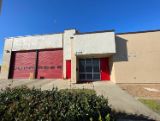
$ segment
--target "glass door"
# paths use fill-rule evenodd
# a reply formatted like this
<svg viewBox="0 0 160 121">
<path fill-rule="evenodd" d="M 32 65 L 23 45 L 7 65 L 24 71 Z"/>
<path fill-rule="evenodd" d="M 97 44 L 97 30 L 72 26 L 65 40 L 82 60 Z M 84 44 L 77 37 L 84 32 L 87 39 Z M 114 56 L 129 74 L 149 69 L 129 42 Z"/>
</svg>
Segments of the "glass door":
<svg viewBox="0 0 160 121">
<path fill-rule="evenodd" d="M 79 62 L 79 80 L 82 81 L 95 81 L 100 80 L 100 60 L 98 59 L 80 59 Z"/>
</svg>

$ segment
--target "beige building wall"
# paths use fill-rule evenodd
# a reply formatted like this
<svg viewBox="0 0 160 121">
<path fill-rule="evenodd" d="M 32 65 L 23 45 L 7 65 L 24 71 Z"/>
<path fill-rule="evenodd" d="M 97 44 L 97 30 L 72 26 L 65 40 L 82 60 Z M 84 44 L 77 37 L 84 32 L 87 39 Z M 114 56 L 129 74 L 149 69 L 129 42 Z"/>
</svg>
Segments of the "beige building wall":
<svg viewBox="0 0 160 121">
<path fill-rule="evenodd" d="M 116 83 L 160 83 L 160 31 L 157 31 L 153 32 L 136 33 L 120 34 L 116 35 L 116 49 L 117 53 L 114 55 L 112 59 L 113 59 L 111 66 L 112 68 L 113 66 L 114 81 L 115 79 Z"/>
<path fill-rule="evenodd" d="M 110 56 L 109 58 L 109 62 L 110 76 L 110 81 L 113 81 L 111 82 L 116 83 L 115 74 L 115 68 L 113 62 L 113 56 Z"/>
</svg>

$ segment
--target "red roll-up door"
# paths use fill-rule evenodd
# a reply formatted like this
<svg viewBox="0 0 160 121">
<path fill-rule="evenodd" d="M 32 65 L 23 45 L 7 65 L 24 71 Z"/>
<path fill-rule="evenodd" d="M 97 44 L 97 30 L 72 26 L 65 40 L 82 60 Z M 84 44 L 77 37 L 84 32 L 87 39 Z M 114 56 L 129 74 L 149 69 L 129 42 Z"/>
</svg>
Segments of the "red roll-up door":
<svg viewBox="0 0 160 121">
<path fill-rule="evenodd" d="M 9 65 L 11 65 L 10 68 L 10 78 L 17 79 L 26 79 L 34 76 L 35 69 L 36 53 L 35 51 L 22 51 L 20 52 L 12 52 L 11 64 Z"/>
<path fill-rule="evenodd" d="M 110 80 L 110 76 L 109 63 L 108 58 L 101 58 L 100 61 L 100 70 L 101 76 L 101 80 Z"/>
<path fill-rule="evenodd" d="M 62 78 L 63 76 L 62 77 L 63 71 L 63 50 L 61 49 L 57 49 L 55 50 L 40 50 L 38 54 L 38 64 L 37 77 L 38 79 L 49 78 L 47 79 L 52 78 Z"/>
<path fill-rule="evenodd" d="M 70 79 L 71 77 L 71 60 L 66 60 L 66 79 Z"/>
</svg>

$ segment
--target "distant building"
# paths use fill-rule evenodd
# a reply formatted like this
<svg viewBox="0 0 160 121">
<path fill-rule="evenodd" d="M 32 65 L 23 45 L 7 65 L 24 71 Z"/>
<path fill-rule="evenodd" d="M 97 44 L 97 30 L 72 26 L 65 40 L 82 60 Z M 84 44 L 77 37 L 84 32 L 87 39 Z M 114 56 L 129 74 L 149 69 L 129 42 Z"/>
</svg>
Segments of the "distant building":
<svg viewBox="0 0 160 121">
<path fill-rule="evenodd" d="M 5 42 L 1 75 L 1 79 L 27 79 L 31 78 L 42 79 L 71 79 L 73 83 L 96 81 L 112 81 L 116 83 L 160 83 L 160 30 L 123 33 L 115 34 L 114 30 L 108 31 L 91 32 L 85 33 L 81 33 L 73 29 L 70 30 L 66 30 L 62 33 L 41 35 L 27 36 L 15 37 L 7 38 Z"/>
</svg>

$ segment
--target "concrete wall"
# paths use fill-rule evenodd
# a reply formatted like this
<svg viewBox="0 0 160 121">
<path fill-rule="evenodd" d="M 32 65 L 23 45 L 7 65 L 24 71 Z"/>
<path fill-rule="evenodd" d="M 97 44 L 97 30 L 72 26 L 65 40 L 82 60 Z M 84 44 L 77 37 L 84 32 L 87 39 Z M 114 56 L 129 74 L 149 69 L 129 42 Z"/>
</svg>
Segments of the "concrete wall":
<svg viewBox="0 0 160 121">
<path fill-rule="evenodd" d="M 108 53 L 112 54 L 116 52 L 115 47 L 115 36 L 114 32 L 103 32 L 101 33 L 97 33 L 83 34 L 79 34 L 75 35 L 73 43 L 73 52 L 77 55 L 88 55 L 95 54 L 93 55 L 98 54 L 110 54 Z"/>
<path fill-rule="evenodd" d="M 5 42 L 3 53 L 3 57 L 1 69 L 1 74 L 0 78 L 3 79 L 8 79 L 10 64 L 11 55 L 13 43 L 13 39 L 6 39 Z"/>
<path fill-rule="evenodd" d="M 73 29 L 71 30 L 66 30 L 64 31 L 63 40 L 63 58 L 64 56 L 63 61 L 63 77 L 66 78 L 66 60 L 71 60 L 71 53 L 72 49 L 71 45 L 72 47 L 72 42 L 74 35 L 76 32 L 77 31 Z"/>
<path fill-rule="evenodd" d="M 114 79 L 116 82 L 117 83 L 160 83 L 160 31 L 156 31 L 156 32 L 135 33 L 129 34 L 124 34 L 116 35 L 116 49 L 117 53 L 113 56 L 112 61 L 111 67 L 113 67 Z"/>
<path fill-rule="evenodd" d="M 76 83 L 78 80 L 78 73 L 77 69 L 78 65 L 78 59 L 81 58 L 95 58 L 108 57 L 112 55 L 112 54 L 116 52 L 115 45 L 115 36 L 114 32 L 103 32 L 101 33 L 96 33 L 80 34 L 76 34 L 73 38 L 71 42 L 72 42 L 71 60 L 71 79 L 73 83 Z"/>
<path fill-rule="evenodd" d="M 72 83 L 76 83 L 78 81 L 77 68 L 78 64 L 77 63 L 77 58 L 75 54 L 74 54 L 72 50 L 71 59 L 71 79 Z"/>
<path fill-rule="evenodd" d="M 62 48 L 62 34 L 54 34 L 50 35 L 42 35 L 32 36 L 20 37 L 14 38 L 13 42 L 13 46 L 12 50 L 14 51 L 25 50 L 42 49 L 53 48 Z"/>
</svg>

